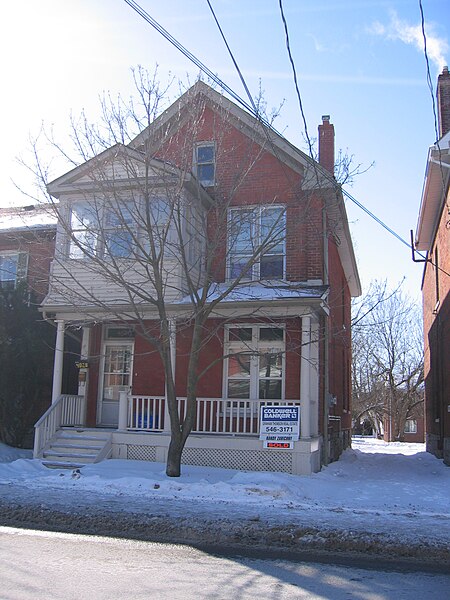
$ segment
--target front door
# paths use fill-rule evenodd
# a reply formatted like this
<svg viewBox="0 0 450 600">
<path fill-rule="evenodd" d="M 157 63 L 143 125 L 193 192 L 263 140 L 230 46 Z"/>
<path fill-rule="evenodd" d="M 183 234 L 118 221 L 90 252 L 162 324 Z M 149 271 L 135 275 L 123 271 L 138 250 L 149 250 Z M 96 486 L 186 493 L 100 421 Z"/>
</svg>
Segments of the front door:
<svg viewBox="0 0 450 600">
<path fill-rule="evenodd" d="M 99 425 L 107 427 L 118 427 L 119 403 L 119 393 L 122 391 L 129 391 L 131 387 L 133 347 L 133 343 L 127 342 L 105 342 L 104 347 L 102 371 L 102 383 L 100 391 L 99 421 Z"/>
</svg>

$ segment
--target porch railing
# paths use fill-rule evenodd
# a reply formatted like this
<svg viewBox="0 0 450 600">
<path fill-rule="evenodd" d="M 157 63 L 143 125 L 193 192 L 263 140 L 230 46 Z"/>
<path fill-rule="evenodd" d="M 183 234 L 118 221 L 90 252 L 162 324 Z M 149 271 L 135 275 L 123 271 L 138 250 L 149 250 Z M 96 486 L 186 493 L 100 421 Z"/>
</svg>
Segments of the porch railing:
<svg viewBox="0 0 450 600">
<path fill-rule="evenodd" d="M 128 396 L 127 419 L 127 429 L 132 430 L 142 430 L 147 431 L 160 432 L 164 430 L 165 421 L 165 397 L 155 396 Z"/>
<path fill-rule="evenodd" d="M 197 403 L 195 421 L 192 433 L 206 433 L 232 435 L 245 435 L 254 436 L 259 435 L 260 415 L 261 406 L 270 405 L 270 406 L 287 405 L 291 406 L 300 405 L 300 400 L 266 400 L 227 399 L 217 398 L 198 398 Z M 137 431 L 161 432 L 170 430 L 170 423 L 166 409 L 164 397 L 146 396 L 128 396 L 127 429 Z M 186 404 L 186 398 L 178 398 L 178 408 L 181 420 L 185 418 Z"/>
<path fill-rule="evenodd" d="M 35 425 L 34 448 L 34 458 L 41 458 L 44 450 L 47 444 L 59 428 L 65 426 L 84 426 L 85 422 L 85 397 L 76 395 L 61 395 L 47 410 L 38 421 Z"/>
</svg>

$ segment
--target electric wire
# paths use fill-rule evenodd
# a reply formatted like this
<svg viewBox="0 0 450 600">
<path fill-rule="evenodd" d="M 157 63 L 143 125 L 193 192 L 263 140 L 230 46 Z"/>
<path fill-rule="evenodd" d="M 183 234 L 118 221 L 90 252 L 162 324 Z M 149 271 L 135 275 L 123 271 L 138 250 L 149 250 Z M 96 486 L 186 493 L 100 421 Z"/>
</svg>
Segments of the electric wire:
<svg viewBox="0 0 450 600">
<path fill-rule="evenodd" d="M 266 127 L 277 135 L 299 154 L 300 154 L 315 168 L 317 163 L 313 158 L 303 153 L 294 146 L 263 117 L 259 111 L 255 111 L 252 105 L 244 100 L 231 88 L 179 42 L 138 4 L 135 0 L 123 0 L 125 2 L 159 33 L 202 71 L 224 91 L 230 95 L 236 102 L 242 106 Z M 410 243 L 403 238 L 355 198 L 346 190 L 341 187 L 331 174 L 324 171 L 321 175 L 330 182 L 335 187 L 339 187 L 346 198 L 347 198 L 409 249 L 411 249 Z M 419 252 L 418 252 L 419 257 L 431 261 Z M 443 272 L 450 276 L 445 270 Z"/>
<path fill-rule="evenodd" d="M 296 69 L 290 46 L 290 40 L 286 17 L 285 17 L 282 0 L 279 0 L 279 5 L 280 11 L 285 33 L 285 38 L 288 55 L 291 66 L 293 72 L 294 84 L 298 101 L 301 114 L 304 126 L 305 134 L 307 141 L 311 158 L 313 158 L 313 150 L 311 140 L 309 136 L 306 117 L 304 112 L 303 105 L 299 88 Z"/>
<path fill-rule="evenodd" d="M 442 191 L 445 198 L 445 176 L 443 171 L 441 147 L 439 143 L 438 120 L 436 110 L 436 104 L 430 70 L 430 66 L 427 47 L 427 38 L 425 30 L 425 19 L 422 0 L 419 0 L 419 6 L 421 18 L 421 27 L 424 46 L 424 53 L 426 64 L 427 78 L 427 82 L 432 101 L 432 108 L 434 120 L 435 140 L 435 144 L 438 150 L 440 171 L 442 183 Z M 450 206 L 446 199 L 445 202 L 450 215 Z"/>
</svg>

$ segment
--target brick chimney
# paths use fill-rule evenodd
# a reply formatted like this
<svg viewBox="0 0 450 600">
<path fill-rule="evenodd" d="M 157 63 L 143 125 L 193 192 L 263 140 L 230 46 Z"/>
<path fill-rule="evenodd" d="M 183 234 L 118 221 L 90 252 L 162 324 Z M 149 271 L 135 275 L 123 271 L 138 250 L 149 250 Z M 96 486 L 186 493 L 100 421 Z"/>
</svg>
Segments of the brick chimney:
<svg viewBox="0 0 450 600">
<path fill-rule="evenodd" d="M 437 91 L 438 116 L 439 130 L 439 138 L 442 138 L 446 133 L 450 131 L 450 76 L 448 66 L 444 66 L 442 73 L 438 76 Z"/>
<path fill-rule="evenodd" d="M 319 136 L 319 163 L 332 174 L 334 174 L 335 152 L 335 146 L 334 137 L 335 139 L 334 127 L 330 122 L 330 115 L 322 115 L 322 124 L 320 124 L 318 128 Z"/>
</svg>

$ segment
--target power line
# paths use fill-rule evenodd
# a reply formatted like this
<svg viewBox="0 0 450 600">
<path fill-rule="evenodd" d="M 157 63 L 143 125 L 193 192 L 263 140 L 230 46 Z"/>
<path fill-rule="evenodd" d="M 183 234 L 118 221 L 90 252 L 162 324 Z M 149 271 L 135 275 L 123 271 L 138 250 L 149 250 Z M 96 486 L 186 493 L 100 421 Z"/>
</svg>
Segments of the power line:
<svg viewBox="0 0 450 600">
<path fill-rule="evenodd" d="M 241 71 L 233 54 L 225 36 L 210 2 L 210 0 L 206 0 L 208 5 L 222 37 L 228 51 L 246 92 L 255 113 L 259 114 L 258 110 L 248 87 Z"/>
<path fill-rule="evenodd" d="M 430 71 L 430 67 L 427 46 L 427 39 L 425 29 L 425 20 L 422 2 L 422 0 L 419 0 L 419 5 L 421 17 L 421 26 L 424 45 L 424 54 L 426 63 L 427 77 L 427 82 L 432 101 L 432 108 L 434 120 L 435 140 L 435 144 L 438 150 L 439 162 L 442 185 L 442 192 L 445 198 L 445 176 L 443 171 L 441 150 L 439 142 L 438 121 L 436 110 L 436 105 Z M 450 207 L 447 200 L 444 201 L 450 213 Z"/>
<path fill-rule="evenodd" d="M 231 88 L 205 65 L 201 61 L 179 42 L 152 17 L 134 0 L 123 0 L 159 33 L 202 71 L 224 91 L 230 95 L 234 100 L 254 116 L 266 127 L 275 133 L 293 149 L 300 153 L 300 151 L 294 146 L 263 117 L 260 112 L 253 107 L 254 101 L 251 106 L 244 100 Z M 346 198 L 347 198 L 373 219 L 389 233 L 411 250 L 410 244 L 349 193 L 340 186 L 331 174 L 324 170 L 322 176 L 335 187 L 339 187 Z M 316 167 L 316 161 L 311 157 L 303 153 L 302 154 L 314 169 Z M 246 85 L 244 85 L 249 96 L 251 96 Z M 427 258 L 421 254 L 418 253 L 423 258 Z M 242 74 L 238 70 L 242 80 Z"/>
<path fill-rule="evenodd" d="M 289 32 L 288 30 L 287 21 L 284 13 L 282 0 L 279 0 L 279 4 L 281 16 L 285 32 L 286 46 L 293 73 L 294 83 L 300 110 L 302 117 L 307 141 L 311 158 L 313 158 L 313 153 L 312 144 L 308 132 L 307 122 L 303 107 L 301 96 L 298 84 L 296 69 L 294 61 L 291 53 Z"/>
</svg>

